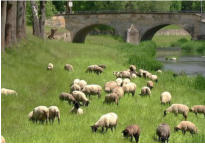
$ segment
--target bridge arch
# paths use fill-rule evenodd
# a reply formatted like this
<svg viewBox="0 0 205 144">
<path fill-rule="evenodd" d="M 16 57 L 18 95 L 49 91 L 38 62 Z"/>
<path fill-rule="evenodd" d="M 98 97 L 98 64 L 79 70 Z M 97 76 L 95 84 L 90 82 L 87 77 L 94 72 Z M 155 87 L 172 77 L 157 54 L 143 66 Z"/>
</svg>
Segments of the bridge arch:
<svg viewBox="0 0 205 144">
<path fill-rule="evenodd" d="M 89 25 L 82 28 L 80 30 L 75 33 L 77 34 L 74 34 L 73 41 L 74 42 L 79 43 L 83 43 L 84 42 L 87 35 L 87 34 L 95 28 L 100 26 L 104 26 L 109 27 L 113 29 L 115 32 L 115 30 L 112 26 L 105 24 L 91 24 L 93 25 Z"/>
<path fill-rule="evenodd" d="M 145 31 L 146 32 L 142 35 L 141 40 L 141 41 L 152 40 L 153 37 L 157 32 L 158 31 L 163 28 L 169 25 L 176 25 L 180 27 L 189 33 L 192 38 L 193 36 L 193 31 L 191 26 L 186 25 L 172 24 L 162 24 L 152 27 Z"/>
</svg>

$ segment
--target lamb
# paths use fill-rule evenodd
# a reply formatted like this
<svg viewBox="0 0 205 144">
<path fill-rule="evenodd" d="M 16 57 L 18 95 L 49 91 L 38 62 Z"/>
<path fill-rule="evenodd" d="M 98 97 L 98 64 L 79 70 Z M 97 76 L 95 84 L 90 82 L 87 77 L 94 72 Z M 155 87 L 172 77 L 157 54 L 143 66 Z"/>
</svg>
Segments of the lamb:
<svg viewBox="0 0 205 144">
<path fill-rule="evenodd" d="M 136 72 L 136 66 L 134 65 L 130 65 L 129 69 L 131 70 L 129 71 Z"/>
<path fill-rule="evenodd" d="M 189 121 L 182 121 L 173 129 L 176 131 L 181 130 L 184 135 L 186 132 L 187 131 L 189 131 L 192 135 L 198 133 L 198 130 L 194 123 L 193 123 Z"/>
<path fill-rule="evenodd" d="M 48 70 L 53 70 L 54 67 L 52 63 L 49 63 L 47 69 Z"/>
<path fill-rule="evenodd" d="M 95 132 L 97 131 L 98 127 L 102 127 L 102 132 L 104 132 L 104 128 L 105 126 L 107 132 L 108 128 L 112 129 L 110 130 L 113 131 L 113 126 L 116 130 L 117 123 L 118 121 L 118 117 L 116 113 L 112 112 L 109 113 L 105 114 L 101 116 L 99 120 L 93 125 L 91 127 L 92 131 Z"/>
<path fill-rule="evenodd" d="M 86 106 L 90 105 L 89 104 L 89 101 L 84 93 L 80 91 L 73 91 L 72 94 L 73 96 L 77 102 L 81 102 Z"/>
<path fill-rule="evenodd" d="M 124 91 L 125 95 L 127 92 L 129 96 L 129 93 L 131 93 L 133 97 L 135 94 L 136 88 L 136 84 L 132 82 L 129 83 L 122 86 L 124 87 L 122 87 Z"/>
<path fill-rule="evenodd" d="M 123 79 L 121 78 L 117 78 L 116 81 L 118 86 L 121 86 L 123 82 Z"/>
<path fill-rule="evenodd" d="M 169 106 L 171 102 L 171 98 L 172 98 L 170 93 L 166 91 L 162 93 L 161 94 L 160 98 L 161 104 L 164 104 L 169 103 Z"/>
<path fill-rule="evenodd" d="M 118 93 L 112 93 L 105 96 L 104 104 L 105 103 L 109 103 L 114 102 L 118 105 L 119 98 L 117 94 Z"/>
<path fill-rule="evenodd" d="M 153 81 L 158 82 L 158 78 L 157 75 L 150 75 L 149 78 Z"/>
<path fill-rule="evenodd" d="M 114 88 L 118 86 L 117 82 L 115 81 L 108 81 L 110 82 L 106 82 L 104 88 L 106 93 L 107 92 L 111 92 Z"/>
<path fill-rule="evenodd" d="M 14 95 L 12 94 L 17 95 L 18 95 L 16 91 L 14 90 L 3 88 L 1 88 L 1 94 L 4 95 Z"/>
<path fill-rule="evenodd" d="M 189 110 L 188 106 L 181 104 L 172 104 L 171 106 L 164 111 L 164 115 L 165 117 L 167 113 L 170 112 L 174 113 L 176 116 L 178 113 L 183 114 L 183 115 L 186 121 L 188 114 Z"/>
<path fill-rule="evenodd" d="M 130 83 L 130 79 L 126 78 L 123 80 L 123 84 L 121 85 L 124 85 Z"/>
<path fill-rule="evenodd" d="M 205 105 L 197 105 L 193 106 L 190 110 L 191 112 L 195 113 L 196 116 L 198 114 L 196 113 L 200 113 L 204 114 L 204 118 L 205 116 Z"/>
<path fill-rule="evenodd" d="M 49 109 L 49 122 L 52 122 L 52 124 L 57 116 L 58 119 L 58 123 L 60 123 L 60 111 L 58 107 L 56 106 L 51 106 L 47 109 Z"/>
<path fill-rule="evenodd" d="M 2 135 L 1 138 L 1 143 L 6 143 L 5 139 Z"/>
<path fill-rule="evenodd" d="M 124 91 L 122 87 L 118 86 L 116 87 L 111 91 L 114 93 L 116 93 L 119 98 L 123 97 L 124 95 Z"/>
<path fill-rule="evenodd" d="M 73 113 L 80 115 L 84 114 L 83 113 L 83 109 L 81 109 L 79 103 L 75 102 L 74 101 L 74 106 L 71 110 L 70 112 Z"/>
<path fill-rule="evenodd" d="M 74 97 L 72 96 L 73 95 L 65 92 L 62 92 L 59 96 L 60 101 L 61 100 L 65 100 L 68 101 L 69 104 L 72 104 L 70 103 L 76 101 Z"/>
<path fill-rule="evenodd" d="M 71 91 L 70 89 L 71 93 L 73 91 L 81 91 L 81 87 L 77 84 L 73 84 L 71 87 Z"/>
<path fill-rule="evenodd" d="M 45 106 L 39 106 L 33 109 L 33 117 L 36 123 L 37 123 L 37 121 L 41 122 L 43 124 L 45 120 L 47 124 L 49 116 L 49 109 Z"/>
<path fill-rule="evenodd" d="M 170 135 L 170 126 L 168 124 L 164 123 L 160 124 L 156 130 L 156 134 L 158 135 L 158 141 L 165 143 L 167 140 L 167 144 L 168 143 Z"/>
<path fill-rule="evenodd" d="M 148 86 L 151 90 L 154 86 L 154 85 L 153 81 L 148 81 L 147 84 L 147 88 Z"/>
<path fill-rule="evenodd" d="M 73 71 L 73 66 L 70 64 L 66 64 L 64 67 L 65 70 L 69 71 Z"/>
<path fill-rule="evenodd" d="M 145 86 L 143 88 L 142 86 L 141 92 L 140 96 L 141 94 L 141 96 L 148 95 L 150 96 L 151 95 L 151 91 L 149 87 Z"/>
<path fill-rule="evenodd" d="M 33 122 L 35 122 L 34 116 L 33 115 L 33 111 L 31 111 L 28 115 L 28 119 Z"/>
<path fill-rule="evenodd" d="M 140 127 L 138 125 L 132 124 L 134 125 L 130 125 L 125 128 L 122 132 L 124 137 L 131 137 L 131 143 L 134 135 L 134 137 L 137 144 L 138 143 L 140 134 Z"/>
<path fill-rule="evenodd" d="M 102 97 L 101 96 L 102 87 L 98 85 L 94 84 L 90 85 L 86 85 L 83 89 L 82 91 L 87 95 L 89 96 L 92 95 L 98 95 L 98 98 Z"/>
</svg>

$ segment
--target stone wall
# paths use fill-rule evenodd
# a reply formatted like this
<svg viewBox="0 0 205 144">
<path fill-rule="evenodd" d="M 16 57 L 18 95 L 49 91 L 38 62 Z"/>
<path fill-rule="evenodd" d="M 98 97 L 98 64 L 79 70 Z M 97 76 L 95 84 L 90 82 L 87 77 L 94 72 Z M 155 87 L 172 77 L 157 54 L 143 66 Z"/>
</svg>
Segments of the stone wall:
<svg viewBox="0 0 205 144">
<path fill-rule="evenodd" d="M 55 16 L 51 17 L 51 18 L 46 20 L 45 23 L 46 26 L 58 28 L 65 28 L 65 20 L 64 16 Z"/>
</svg>

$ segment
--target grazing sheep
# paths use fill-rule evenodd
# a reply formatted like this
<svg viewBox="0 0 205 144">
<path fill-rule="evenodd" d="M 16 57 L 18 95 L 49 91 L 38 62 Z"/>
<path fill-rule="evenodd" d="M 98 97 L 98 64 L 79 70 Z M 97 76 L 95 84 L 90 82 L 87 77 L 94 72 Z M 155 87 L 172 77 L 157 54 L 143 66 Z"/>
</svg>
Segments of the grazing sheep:
<svg viewBox="0 0 205 144">
<path fill-rule="evenodd" d="M 58 119 L 58 123 L 60 123 L 60 111 L 58 107 L 56 106 L 51 106 L 47 109 L 49 109 L 49 122 L 52 122 L 52 124 L 57 116 Z"/>
<path fill-rule="evenodd" d="M 138 76 L 141 77 L 143 76 L 144 70 L 143 69 L 139 69 Z"/>
<path fill-rule="evenodd" d="M 78 84 L 80 81 L 80 79 L 74 79 L 73 84 Z"/>
<path fill-rule="evenodd" d="M 5 139 L 2 135 L 1 138 L 1 143 L 6 143 Z"/>
<path fill-rule="evenodd" d="M 47 69 L 48 70 L 53 70 L 54 67 L 52 63 L 49 63 Z"/>
<path fill-rule="evenodd" d="M 193 123 L 189 121 L 182 121 L 173 129 L 176 131 L 181 130 L 184 135 L 186 132 L 187 131 L 189 131 L 192 135 L 197 133 L 198 131 L 198 130 L 194 123 Z"/>
<path fill-rule="evenodd" d="M 92 126 L 91 127 L 92 131 L 95 132 L 97 131 L 98 127 L 102 127 L 102 132 L 104 131 L 104 127 L 105 127 L 107 132 L 108 128 L 112 129 L 110 130 L 113 131 L 113 126 L 116 130 L 116 128 L 118 120 L 118 118 L 117 114 L 116 114 L 112 112 L 105 114 L 101 116 L 99 120 Z"/>
<path fill-rule="evenodd" d="M 102 64 L 101 65 L 97 65 L 100 67 L 104 69 L 106 68 L 106 65 Z"/>
<path fill-rule="evenodd" d="M 70 103 L 76 101 L 74 97 L 72 96 L 73 95 L 65 92 L 62 92 L 59 96 L 60 101 L 61 100 L 65 100 L 68 101 L 69 104 L 72 104 Z"/>
<path fill-rule="evenodd" d="M 106 82 L 104 88 L 106 93 L 107 92 L 111 92 L 114 88 L 118 86 L 117 82 L 115 81 L 108 81 L 110 82 Z"/>
<path fill-rule="evenodd" d="M 204 118 L 205 116 L 205 105 L 197 105 L 193 106 L 190 110 L 191 112 L 195 113 L 196 116 L 198 114 L 196 113 L 200 113 L 204 114 Z"/>
<path fill-rule="evenodd" d="M 1 94 L 4 95 L 14 95 L 12 94 L 17 95 L 18 95 L 16 91 L 14 90 L 3 88 L 1 88 Z"/>
<path fill-rule="evenodd" d="M 121 78 L 117 78 L 116 81 L 118 86 L 121 86 L 123 82 L 123 79 Z"/>
<path fill-rule="evenodd" d="M 171 102 L 171 98 L 172 98 L 170 93 L 166 91 L 162 93 L 161 94 L 160 98 L 161 104 L 164 104 L 169 103 L 169 106 Z"/>
<path fill-rule="evenodd" d="M 36 124 L 38 120 L 40 122 L 43 124 L 45 120 L 47 124 L 48 121 L 49 115 L 49 109 L 45 106 L 39 106 L 33 109 L 33 119 L 34 117 Z"/>
<path fill-rule="evenodd" d="M 176 116 L 179 112 L 179 114 L 183 114 L 183 115 L 186 121 L 188 114 L 189 110 L 188 106 L 181 104 L 172 104 L 171 106 L 164 111 L 164 115 L 165 117 L 167 113 L 170 112 L 174 113 Z"/>
<path fill-rule="evenodd" d="M 124 85 L 130 83 L 130 79 L 126 78 L 123 80 L 123 84 L 121 85 Z"/>
<path fill-rule="evenodd" d="M 112 74 L 116 76 L 116 78 L 130 78 L 131 76 L 131 74 L 129 70 L 125 70 L 127 71 L 116 72 L 112 72 L 114 73 Z"/>
<path fill-rule="evenodd" d="M 154 85 L 153 81 L 148 81 L 147 84 L 147 88 L 148 86 L 151 90 L 154 86 Z"/>
<path fill-rule="evenodd" d="M 89 101 L 84 93 L 80 91 L 73 91 L 72 94 L 73 96 L 77 102 L 81 102 L 86 106 L 90 105 L 89 104 Z"/>
<path fill-rule="evenodd" d="M 124 91 L 125 95 L 127 92 L 129 96 L 129 93 L 131 93 L 133 97 L 135 94 L 136 88 L 136 84 L 132 82 L 129 83 L 122 86 L 124 87 L 122 87 Z"/>
<path fill-rule="evenodd" d="M 33 122 L 35 122 L 34 116 L 33 115 L 33 111 L 31 111 L 28 115 L 28 119 Z"/>
<path fill-rule="evenodd" d="M 81 87 L 77 84 L 73 84 L 71 87 L 71 88 L 70 92 L 75 91 L 81 91 Z"/>
<path fill-rule="evenodd" d="M 167 144 L 168 143 L 170 135 L 170 126 L 167 124 L 163 123 L 161 124 L 160 124 L 156 130 L 156 134 L 158 135 L 158 141 L 165 143 L 167 140 Z"/>
<path fill-rule="evenodd" d="M 81 91 L 87 84 L 88 83 L 84 80 L 80 80 L 78 83 L 79 87 L 80 85 Z"/>
<path fill-rule="evenodd" d="M 79 103 L 75 102 L 74 101 L 74 106 L 71 110 L 70 112 L 73 113 L 80 115 L 84 114 L 83 113 L 83 109 L 81 109 Z"/>
<path fill-rule="evenodd" d="M 104 103 L 110 103 L 114 102 L 118 105 L 119 98 L 117 94 L 118 93 L 112 93 L 105 96 L 105 98 Z"/>
<path fill-rule="evenodd" d="M 117 94 L 119 98 L 123 97 L 124 95 L 124 91 L 122 87 L 118 86 L 116 87 L 112 90 L 112 92 Z"/>
<path fill-rule="evenodd" d="M 98 85 L 94 84 L 90 85 L 86 85 L 83 89 L 82 91 L 87 95 L 90 97 L 90 95 L 98 95 L 98 98 L 102 97 L 101 96 L 102 87 Z"/>
<path fill-rule="evenodd" d="M 131 70 L 129 71 L 136 72 L 136 66 L 134 65 L 130 65 L 129 69 Z"/>
<path fill-rule="evenodd" d="M 88 66 L 88 67 L 86 71 L 87 72 L 93 72 L 98 74 L 98 75 L 102 73 L 104 69 L 102 68 L 97 65 L 92 65 Z"/>
<path fill-rule="evenodd" d="M 137 144 L 138 143 L 140 134 L 140 127 L 139 126 L 134 124 L 135 125 L 130 125 L 125 128 L 122 132 L 124 137 L 131 137 L 131 143 L 134 135 L 134 137 Z"/>
<path fill-rule="evenodd" d="M 142 96 L 147 95 L 151 96 L 149 95 L 151 95 L 151 91 L 149 87 L 145 86 L 143 87 L 142 87 L 140 95 Z"/>
<path fill-rule="evenodd" d="M 135 73 L 131 73 L 131 78 L 137 78 L 137 75 Z"/>
<path fill-rule="evenodd" d="M 150 75 L 149 78 L 153 81 L 158 82 L 158 78 L 157 75 Z"/>
<path fill-rule="evenodd" d="M 64 67 L 65 70 L 69 71 L 73 71 L 73 66 L 70 64 L 66 64 Z"/>
<path fill-rule="evenodd" d="M 149 72 L 145 70 L 143 70 L 142 73 L 143 77 L 146 78 L 150 78 L 152 74 Z"/>
</svg>

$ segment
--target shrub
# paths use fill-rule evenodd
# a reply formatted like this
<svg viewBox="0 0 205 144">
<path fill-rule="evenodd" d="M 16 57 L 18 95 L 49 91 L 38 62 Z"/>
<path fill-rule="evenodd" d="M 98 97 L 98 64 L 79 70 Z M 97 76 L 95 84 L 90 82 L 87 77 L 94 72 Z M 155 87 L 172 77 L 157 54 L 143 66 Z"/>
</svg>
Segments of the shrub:
<svg viewBox="0 0 205 144">
<path fill-rule="evenodd" d="M 197 75 L 194 81 L 194 85 L 196 89 L 205 90 L 205 77 L 204 77 L 201 75 Z"/>
</svg>

